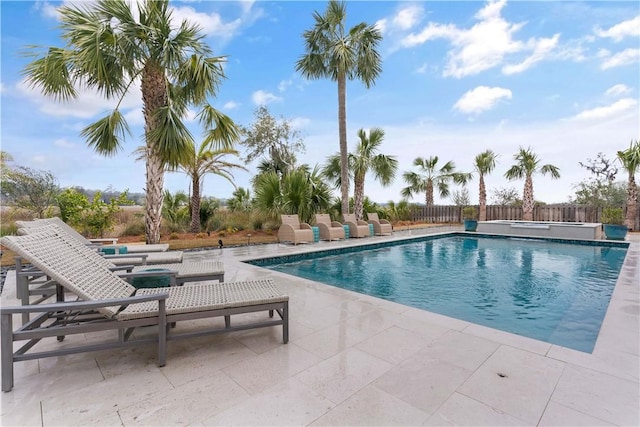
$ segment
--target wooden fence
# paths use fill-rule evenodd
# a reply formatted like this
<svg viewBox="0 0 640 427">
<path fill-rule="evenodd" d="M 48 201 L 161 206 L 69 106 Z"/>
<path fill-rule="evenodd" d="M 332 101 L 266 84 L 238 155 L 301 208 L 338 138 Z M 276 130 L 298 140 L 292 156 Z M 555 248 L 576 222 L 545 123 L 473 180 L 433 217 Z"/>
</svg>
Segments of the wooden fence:
<svg viewBox="0 0 640 427">
<path fill-rule="evenodd" d="M 546 205 L 535 207 L 533 213 L 533 221 L 540 221 L 565 222 L 589 222 L 596 223 L 600 222 L 600 218 L 603 208 L 578 205 Z M 438 223 L 462 223 L 461 207 L 457 206 L 441 206 L 423 207 L 417 206 L 412 209 L 411 216 L 411 221 L 416 221 Z M 487 220 L 522 220 L 522 207 L 490 205 L 487 208 Z M 637 209 L 633 230 L 640 230 L 640 209 Z M 626 207 L 623 208 L 626 216 Z"/>
</svg>

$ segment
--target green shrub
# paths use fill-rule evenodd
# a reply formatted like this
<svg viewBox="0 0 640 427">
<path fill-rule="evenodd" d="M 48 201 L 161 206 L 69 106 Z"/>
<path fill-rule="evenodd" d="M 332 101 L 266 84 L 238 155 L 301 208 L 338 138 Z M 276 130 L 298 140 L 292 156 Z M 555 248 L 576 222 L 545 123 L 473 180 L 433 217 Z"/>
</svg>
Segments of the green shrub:
<svg viewBox="0 0 640 427">
<path fill-rule="evenodd" d="M 144 235 L 145 233 L 145 227 L 144 223 L 137 220 L 136 221 L 131 223 L 127 223 L 127 224 L 122 233 L 123 236 L 137 236 Z"/>
<path fill-rule="evenodd" d="M 608 207 L 610 208 L 604 208 L 602 212 L 600 220 L 602 224 L 623 225 L 624 223 L 624 217 L 622 208 Z"/>
<path fill-rule="evenodd" d="M 179 234 L 174 232 L 173 232 L 169 235 L 169 239 L 171 240 L 175 240 L 179 239 Z"/>
<path fill-rule="evenodd" d="M 476 220 L 477 218 L 477 211 L 475 207 L 471 206 L 467 206 L 462 209 L 462 215 L 463 219 L 468 220 Z"/>
</svg>

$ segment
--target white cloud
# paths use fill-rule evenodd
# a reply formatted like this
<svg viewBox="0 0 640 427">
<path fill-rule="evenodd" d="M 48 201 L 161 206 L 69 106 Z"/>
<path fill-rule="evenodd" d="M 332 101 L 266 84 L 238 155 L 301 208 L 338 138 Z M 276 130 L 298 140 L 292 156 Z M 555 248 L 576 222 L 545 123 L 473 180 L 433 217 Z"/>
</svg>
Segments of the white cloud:
<svg viewBox="0 0 640 427">
<path fill-rule="evenodd" d="M 234 101 L 228 101 L 223 105 L 223 109 L 227 110 L 231 110 L 239 108 L 241 104 L 238 103 Z"/>
<path fill-rule="evenodd" d="M 62 4 L 57 4 L 55 5 L 47 1 L 36 1 L 35 6 L 34 4 L 34 9 L 39 11 L 41 15 L 45 18 L 51 18 L 57 20 L 59 17 L 58 8 Z M 63 4 L 70 4 L 67 2 L 63 2 Z"/>
<path fill-rule="evenodd" d="M 0 82 L 0 93 L 4 93 L 5 89 L 5 85 L 4 84 Z"/>
<path fill-rule="evenodd" d="M 458 78 L 476 74 L 502 64 L 508 55 L 523 52 L 531 52 L 530 56 L 518 64 L 508 65 L 503 68 L 504 74 L 511 74 L 524 71 L 536 63 L 551 55 L 558 43 L 559 35 L 548 38 L 533 38 L 524 43 L 513 37 L 526 23 L 510 23 L 501 16 L 502 9 L 506 4 L 505 0 L 489 1 L 474 17 L 479 21 L 469 29 L 459 28 L 452 24 L 443 25 L 431 22 L 426 25 L 422 31 L 409 34 L 401 40 L 400 45 L 406 48 L 417 46 L 431 40 L 441 38 L 449 40 L 452 46 L 447 56 L 447 62 L 442 75 Z"/>
<path fill-rule="evenodd" d="M 138 109 L 133 109 L 129 111 L 124 114 L 125 119 L 130 127 L 144 125 L 144 116 L 143 112 L 141 108 L 136 108 Z"/>
<path fill-rule="evenodd" d="M 530 68 L 531 66 L 547 57 L 550 51 L 551 51 L 557 46 L 560 34 L 556 34 L 551 38 L 543 38 L 530 40 L 529 44 L 533 46 L 533 53 L 523 61 L 521 63 L 512 65 L 506 65 L 501 69 L 505 75 L 509 75 L 522 72 Z"/>
<path fill-rule="evenodd" d="M 429 64 L 425 63 L 416 69 L 416 73 L 421 74 L 425 74 L 428 69 L 428 65 Z"/>
<path fill-rule="evenodd" d="M 311 122 L 312 121 L 308 118 L 304 117 L 296 117 L 289 121 L 291 122 L 290 123 L 291 127 L 295 129 L 300 129 L 308 126 Z"/>
<path fill-rule="evenodd" d="M 254 104 L 259 105 L 265 105 L 271 102 L 282 101 L 282 98 L 277 96 L 273 94 L 262 90 L 258 90 L 252 94 L 252 100 Z"/>
<path fill-rule="evenodd" d="M 388 26 L 388 22 L 386 18 L 376 21 L 374 25 L 375 29 L 376 27 L 383 35 L 387 30 Z"/>
<path fill-rule="evenodd" d="M 174 25 L 179 25 L 183 20 L 187 20 L 192 23 L 197 23 L 208 36 L 216 36 L 225 39 L 231 39 L 242 23 L 241 19 L 237 19 L 227 22 L 225 22 L 219 14 L 214 12 L 209 14 L 196 11 L 193 7 L 187 6 L 173 8 Z"/>
<path fill-rule="evenodd" d="M 286 91 L 288 87 L 292 85 L 293 81 L 290 79 L 288 80 L 282 80 L 278 85 L 278 89 L 281 93 L 282 92 Z"/>
<path fill-rule="evenodd" d="M 107 100 L 100 94 L 94 90 L 83 88 L 78 89 L 78 97 L 68 102 L 58 102 L 41 94 L 37 88 L 30 87 L 24 79 L 15 86 L 18 90 L 25 98 L 39 106 L 40 111 L 48 115 L 62 117 L 91 118 L 111 110 L 116 106 L 116 100 Z M 142 109 L 142 100 L 139 86 L 134 85 L 121 103 L 120 107 L 122 111 L 133 109 Z"/>
<path fill-rule="evenodd" d="M 581 121 L 595 121 L 616 118 L 627 113 L 632 112 L 638 104 L 637 100 L 630 98 L 625 98 L 617 101 L 612 104 L 607 106 L 594 108 L 589 110 L 585 110 L 570 118 L 570 120 Z"/>
<path fill-rule="evenodd" d="M 617 84 L 609 88 L 605 93 L 605 95 L 611 97 L 616 97 L 620 95 L 625 95 L 630 93 L 631 92 L 631 88 L 623 84 Z"/>
<path fill-rule="evenodd" d="M 393 26 L 398 28 L 402 30 L 407 30 L 413 28 L 421 19 L 423 15 L 423 8 L 417 5 L 412 5 L 399 10 L 396 15 L 392 18 L 392 22 Z"/>
<path fill-rule="evenodd" d="M 620 23 L 613 26 L 607 30 L 603 30 L 597 27 L 594 31 L 599 37 L 606 38 L 610 38 L 617 42 L 621 41 L 627 37 L 633 37 L 637 38 L 640 37 L 640 14 L 634 18 Z"/>
<path fill-rule="evenodd" d="M 628 48 L 605 59 L 605 60 L 601 65 L 601 69 L 605 70 L 611 68 L 637 63 L 640 59 L 640 49 Z"/>
<path fill-rule="evenodd" d="M 508 89 L 497 87 L 480 86 L 467 92 L 458 100 L 454 106 L 455 109 L 463 113 L 472 114 L 477 114 L 491 109 L 502 99 L 512 99 L 512 92 Z"/>
<path fill-rule="evenodd" d="M 54 141 L 54 145 L 58 147 L 65 148 L 72 148 L 76 146 L 77 145 L 65 139 L 58 139 Z"/>
</svg>

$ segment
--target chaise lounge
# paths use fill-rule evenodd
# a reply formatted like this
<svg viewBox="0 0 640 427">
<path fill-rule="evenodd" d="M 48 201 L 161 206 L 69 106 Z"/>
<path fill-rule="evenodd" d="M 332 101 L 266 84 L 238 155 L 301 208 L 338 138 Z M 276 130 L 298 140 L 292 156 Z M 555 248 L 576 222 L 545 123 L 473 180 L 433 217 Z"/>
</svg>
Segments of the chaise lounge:
<svg viewBox="0 0 640 427">
<path fill-rule="evenodd" d="M 114 348 L 156 343 L 158 347 L 158 366 L 165 366 L 167 341 L 210 334 L 282 325 L 284 343 L 288 343 L 288 296 L 280 291 L 270 279 L 230 283 L 210 283 L 162 288 L 136 289 L 109 269 L 89 259 L 87 250 L 69 244 L 63 235 L 50 228 L 27 235 L 2 237 L 1 243 L 51 278 L 58 286 L 58 303 L 11 307 L 0 307 L 2 391 L 10 391 L 14 386 L 13 363 L 20 361 Z M 91 344 L 83 344 L 84 340 L 68 343 L 64 346 L 48 345 L 34 347 L 40 340 L 56 337 L 59 342 L 67 335 L 95 333 L 100 341 L 90 340 Z M 216 317 L 224 317 L 224 327 L 209 324 L 193 330 L 193 325 L 179 326 L 181 321 Z M 269 319 L 244 318 L 242 322 L 232 325 L 231 316 L 268 311 Z M 38 314 L 34 319 L 14 330 L 13 314 Z M 158 326 L 157 335 L 151 334 L 135 337 L 133 333 L 134 329 L 143 326 Z M 65 301 L 65 292 L 74 294 L 78 300 L 71 302 Z M 114 331 L 113 337 L 107 337 L 104 331 Z M 24 342 L 23 345 L 14 347 L 14 342 Z M 168 328 L 177 322 L 177 328 Z M 279 318 L 272 319 L 275 311 Z"/>
<path fill-rule="evenodd" d="M 370 231 L 369 226 L 367 222 L 361 220 L 357 220 L 355 214 L 344 214 L 344 224 L 349 226 L 350 233 L 350 237 L 361 238 L 370 236 Z"/>
<path fill-rule="evenodd" d="M 297 215 L 281 215 L 282 224 L 278 231 L 278 240 L 281 242 L 290 242 L 296 245 L 299 243 L 313 243 L 314 241 L 312 228 L 309 224 L 300 222 L 300 221 Z"/>
<path fill-rule="evenodd" d="M 344 228 L 342 224 L 336 221 L 331 221 L 329 214 L 316 214 L 315 217 L 316 225 L 319 229 L 319 234 L 320 240 L 326 240 L 330 241 L 334 240 L 345 239 L 345 233 Z"/>
<path fill-rule="evenodd" d="M 376 213 L 367 213 L 368 223 L 373 225 L 374 229 L 374 235 L 388 235 L 392 234 L 392 226 L 390 222 L 384 219 L 379 219 L 378 214 Z"/>
</svg>

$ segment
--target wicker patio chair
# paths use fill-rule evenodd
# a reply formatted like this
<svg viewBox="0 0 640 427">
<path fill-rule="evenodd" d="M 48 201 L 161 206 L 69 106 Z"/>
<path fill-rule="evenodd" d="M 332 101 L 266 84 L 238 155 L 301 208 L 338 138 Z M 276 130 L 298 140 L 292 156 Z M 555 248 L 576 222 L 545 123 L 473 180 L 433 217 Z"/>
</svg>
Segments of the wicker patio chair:
<svg viewBox="0 0 640 427">
<path fill-rule="evenodd" d="M 57 303 L 14 307 L 0 307 L 2 391 L 10 391 L 14 385 L 13 366 L 15 362 L 84 352 L 154 343 L 158 346 L 158 367 L 166 364 L 166 344 L 168 340 L 218 333 L 282 325 L 284 343 L 288 342 L 288 296 L 282 293 L 270 279 L 230 283 L 210 283 L 164 288 L 136 289 L 109 269 L 94 262 L 90 250 L 79 250 L 51 228 L 27 235 L 2 237 L 0 243 L 29 262 L 56 282 L 59 289 Z M 80 340 L 57 347 L 55 343 L 34 345 L 43 339 L 56 337 L 59 342 L 67 335 L 95 333 L 100 341 L 89 339 L 90 345 Z M 208 323 L 195 327 L 190 323 L 184 327 L 171 328 L 167 326 L 183 321 L 221 316 L 225 318 L 224 327 Z M 244 322 L 232 325 L 230 316 L 267 311 L 269 319 L 243 318 Z M 26 313 L 39 314 L 33 320 L 14 330 L 13 314 Z M 158 325 L 157 336 L 146 334 L 136 338 L 133 332 L 136 327 Z M 76 295 L 77 301 L 65 302 L 65 291 Z M 114 337 L 108 338 L 104 331 L 115 331 Z M 25 342 L 21 345 L 14 347 L 14 342 Z M 278 318 L 273 318 L 274 311 L 278 313 Z"/>
<path fill-rule="evenodd" d="M 138 253 L 161 252 L 166 252 L 169 248 L 169 244 L 118 244 L 118 238 L 86 238 L 72 227 L 67 224 L 60 217 L 51 217 L 53 218 L 39 219 L 31 221 L 16 221 L 16 225 L 21 228 L 35 228 L 54 223 L 69 233 L 72 237 L 85 244 L 90 245 L 104 245 L 106 244 L 115 245 L 126 248 L 127 253 Z M 114 249 L 114 246 L 106 246 L 111 249 Z"/>
<path fill-rule="evenodd" d="M 369 237 L 370 233 L 369 226 L 367 222 L 360 220 L 356 220 L 355 214 L 344 214 L 344 224 L 349 226 L 350 233 L 350 237 L 354 237 L 358 238 L 365 237 Z"/>
<path fill-rule="evenodd" d="M 335 240 L 344 239 L 345 235 L 344 228 L 342 224 L 336 221 L 331 221 L 330 214 L 316 214 L 315 217 L 316 226 L 319 228 L 319 234 L 320 240 L 329 240 L 327 241 Z"/>
<path fill-rule="evenodd" d="M 373 224 L 374 228 L 374 235 L 388 235 L 392 234 L 392 226 L 390 222 L 384 219 L 379 219 L 378 214 L 376 213 L 367 213 L 368 223 Z"/>
<path fill-rule="evenodd" d="M 301 223 L 297 215 L 281 215 L 282 224 L 278 231 L 278 240 L 281 242 L 290 242 L 296 245 L 299 243 L 314 243 L 313 232 L 310 225 L 306 223 Z"/>
</svg>

